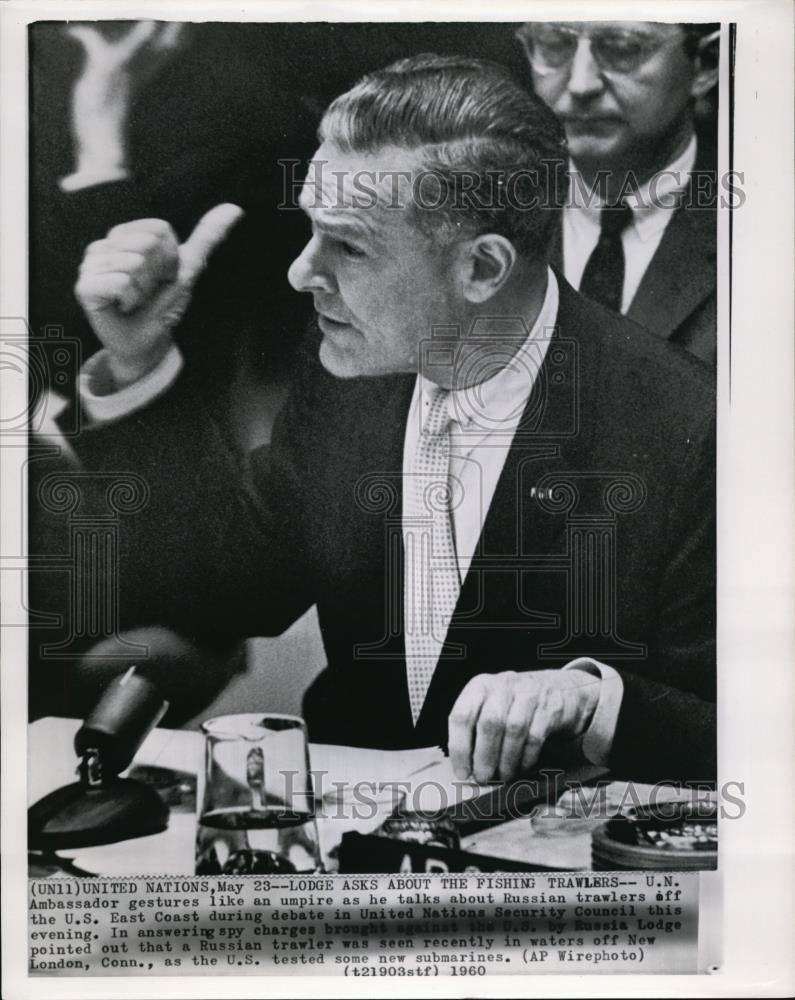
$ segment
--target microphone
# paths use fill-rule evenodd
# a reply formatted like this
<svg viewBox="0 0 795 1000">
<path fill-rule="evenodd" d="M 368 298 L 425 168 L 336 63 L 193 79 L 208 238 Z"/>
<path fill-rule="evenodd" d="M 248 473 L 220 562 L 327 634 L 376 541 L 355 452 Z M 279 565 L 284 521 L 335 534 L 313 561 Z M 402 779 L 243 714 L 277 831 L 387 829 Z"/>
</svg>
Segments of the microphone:
<svg viewBox="0 0 795 1000">
<path fill-rule="evenodd" d="M 55 790 L 30 807 L 28 814 L 28 849 L 51 852 L 59 849 L 101 845 L 153 834 L 167 829 L 169 809 L 153 788 L 138 781 L 120 777 L 151 730 L 163 716 L 168 706 L 155 684 L 139 674 L 134 666 L 110 683 L 75 736 L 74 749 L 80 760 L 78 765 L 79 781 Z"/>
</svg>

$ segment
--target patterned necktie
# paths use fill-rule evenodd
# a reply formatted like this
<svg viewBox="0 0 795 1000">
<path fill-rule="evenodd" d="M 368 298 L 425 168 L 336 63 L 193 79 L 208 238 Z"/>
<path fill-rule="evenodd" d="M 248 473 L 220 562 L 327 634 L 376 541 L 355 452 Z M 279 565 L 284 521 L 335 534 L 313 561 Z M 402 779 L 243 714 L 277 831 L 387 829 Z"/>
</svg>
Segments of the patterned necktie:
<svg viewBox="0 0 795 1000">
<path fill-rule="evenodd" d="M 419 438 L 412 467 L 404 484 L 403 527 L 404 557 L 404 634 L 408 688 L 413 721 L 416 725 L 459 596 L 460 581 L 450 509 L 451 489 L 449 478 L 450 449 L 448 391 L 435 386 L 430 396 L 430 407 Z"/>
<path fill-rule="evenodd" d="M 631 207 L 623 201 L 616 205 L 607 205 L 602 208 L 600 215 L 600 235 L 596 246 L 588 259 L 580 285 L 579 291 L 584 295 L 615 311 L 621 312 L 624 281 L 625 259 L 622 241 L 622 232 L 631 224 L 633 215 Z"/>
</svg>

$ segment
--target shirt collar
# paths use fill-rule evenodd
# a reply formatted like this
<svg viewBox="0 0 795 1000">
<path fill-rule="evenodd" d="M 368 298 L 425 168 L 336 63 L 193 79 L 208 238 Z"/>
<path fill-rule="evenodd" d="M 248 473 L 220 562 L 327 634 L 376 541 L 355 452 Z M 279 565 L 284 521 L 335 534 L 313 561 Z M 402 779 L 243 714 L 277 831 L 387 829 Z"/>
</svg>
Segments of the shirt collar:
<svg viewBox="0 0 795 1000">
<path fill-rule="evenodd" d="M 528 335 L 519 349 L 509 361 L 492 376 L 473 386 L 450 392 L 448 404 L 451 421 L 464 428 L 487 433 L 502 431 L 513 433 L 521 417 L 546 353 L 552 331 L 556 325 L 559 301 L 559 288 L 554 273 L 548 268 L 546 293 L 540 310 Z M 420 402 L 423 427 L 429 411 L 431 396 L 437 387 L 421 374 L 419 378 Z"/>
<path fill-rule="evenodd" d="M 627 202 L 633 210 L 633 227 L 641 240 L 646 241 L 666 226 L 669 218 L 667 213 L 677 207 L 678 201 L 676 195 L 687 187 L 697 154 L 697 141 L 694 133 L 685 149 L 672 161 L 641 185 L 636 192 L 627 196 Z M 580 178 L 571 184 L 571 207 L 594 224 L 599 225 L 599 213 L 604 202 L 595 195 L 589 199 L 587 187 Z M 576 167 L 570 162 L 570 172 L 576 175 Z"/>
</svg>

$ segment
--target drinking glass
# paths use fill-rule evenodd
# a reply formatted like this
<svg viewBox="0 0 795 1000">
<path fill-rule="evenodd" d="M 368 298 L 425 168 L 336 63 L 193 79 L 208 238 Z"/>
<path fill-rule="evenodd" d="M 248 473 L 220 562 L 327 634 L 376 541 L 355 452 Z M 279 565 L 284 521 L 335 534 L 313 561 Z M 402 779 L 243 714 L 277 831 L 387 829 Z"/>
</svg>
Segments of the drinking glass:
<svg viewBox="0 0 795 1000">
<path fill-rule="evenodd" d="M 322 869 L 315 815 L 315 801 L 311 778 L 306 728 L 302 719 L 294 716 L 256 713 L 217 716 L 201 725 L 205 738 L 205 758 L 199 786 L 199 806 L 196 851 L 196 874 L 251 874 L 314 872 Z"/>
</svg>

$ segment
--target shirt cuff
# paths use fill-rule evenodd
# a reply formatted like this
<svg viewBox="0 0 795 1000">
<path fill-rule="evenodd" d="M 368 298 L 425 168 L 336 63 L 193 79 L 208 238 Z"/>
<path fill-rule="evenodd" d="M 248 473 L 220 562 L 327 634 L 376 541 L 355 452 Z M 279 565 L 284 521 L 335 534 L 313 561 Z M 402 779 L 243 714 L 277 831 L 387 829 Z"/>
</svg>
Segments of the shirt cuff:
<svg viewBox="0 0 795 1000">
<path fill-rule="evenodd" d="M 562 670 L 581 670 L 601 679 L 599 698 L 590 723 L 586 731 L 578 738 L 581 755 L 590 763 L 596 765 L 603 765 L 607 763 L 612 746 L 623 696 L 623 682 L 618 672 L 611 667 L 588 657 L 581 657 L 565 665 Z"/>
<path fill-rule="evenodd" d="M 128 415 L 144 407 L 161 395 L 173 384 L 183 366 L 183 358 L 178 347 L 173 345 L 157 366 L 137 381 L 117 391 L 107 365 L 107 351 L 103 349 L 89 359 L 83 366 L 79 376 L 79 393 L 84 410 L 94 422 L 108 422 Z"/>
</svg>

